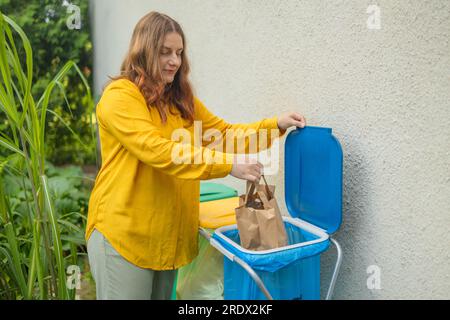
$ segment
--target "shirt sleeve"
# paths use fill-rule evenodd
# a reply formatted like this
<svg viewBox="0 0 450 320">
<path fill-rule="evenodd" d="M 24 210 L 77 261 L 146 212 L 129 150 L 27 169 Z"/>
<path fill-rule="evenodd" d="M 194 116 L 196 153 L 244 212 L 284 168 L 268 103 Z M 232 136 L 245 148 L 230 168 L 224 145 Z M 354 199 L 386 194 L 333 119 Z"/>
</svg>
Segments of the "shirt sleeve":
<svg viewBox="0 0 450 320">
<path fill-rule="evenodd" d="M 203 134 L 204 134 L 210 129 L 215 129 L 219 131 L 222 139 L 225 139 L 225 144 L 234 146 L 233 147 L 232 153 L 255 153 L 265 149 L 270 148 L 274 140 L 284 135 L 287 132 L 278 128 L 277 117 L 269 118 L 259 121 L 251 123 L 243 123 L 231 124 L 224 121 L 224 120 L 210 112 L 199 99 L 195 97 L 194 99 L 194 103 L 196 115 L 196 120 L 201 121 Z M 204 141 L 203 146 L 211 142 L 209 141 Z M 228 148 L 224 147 L 223 150 L 230 152 Z M 230 138 L 234 143 L 229 143 Z M 260 142 L 261 138 L 266 142 Z"/>
<path fill-rule="evenodd" d="M 164 137 L 158 127 L 153 123 L 148 109 L 144 99 L 137 94 L 132 88 L 120 87 L 111 87 L 105 92 L 101 106 L 97 110 L 97 114 L 100 124 L 114 136 L 124 148 L 137 158 L 144 163 L 168 174 L 182 179 L 199 180 L 204 180 L 223 177 L 231 172 L 233 160 L 233 155 L 219 152 L 203 147 L 183 144 L 171 140 Z M 184 150 L 182 161 L 174 161 L 173 155 L 175 150 Z M 206 161 L 206 159 L 216 159 L 216 161 Z M 200 164 L 197 159 L 204 159 Z"/>
</svg>

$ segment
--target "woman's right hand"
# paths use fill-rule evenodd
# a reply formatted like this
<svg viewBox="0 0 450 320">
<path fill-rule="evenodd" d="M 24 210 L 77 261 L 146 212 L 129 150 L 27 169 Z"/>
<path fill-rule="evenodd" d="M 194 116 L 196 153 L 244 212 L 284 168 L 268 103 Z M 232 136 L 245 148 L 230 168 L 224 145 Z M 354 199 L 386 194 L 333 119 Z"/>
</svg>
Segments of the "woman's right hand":
<svg viewBox="0 0 450 320">
<path fill-rule="evenodd" d="M 247 180 L 253 182 L 258 182 L 263 172 L 263 165 L 255 160 L 250 160 L 246 159 L 245 161 L 238 161 L 237 157 L 235 157 L 230 175 L 231 175 L 237 178 Z"/>
</svg>

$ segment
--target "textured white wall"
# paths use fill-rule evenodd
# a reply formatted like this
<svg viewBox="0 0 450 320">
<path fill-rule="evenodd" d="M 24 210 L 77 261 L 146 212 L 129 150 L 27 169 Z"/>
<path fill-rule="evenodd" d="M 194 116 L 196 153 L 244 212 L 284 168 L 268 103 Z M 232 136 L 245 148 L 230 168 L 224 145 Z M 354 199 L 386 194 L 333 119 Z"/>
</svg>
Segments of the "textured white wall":
<svg viewBox="0 0 450 320">
<path fill-rule="evenodd" d="M 155 10 L 168 14 L 181 23 L 187 37 L 187 50 L 192 64 L 192 78 L 197 94 L 212 111 L 230 122 L 251 122 L 289 110 L 297 110 L 305 115 L 310 125 L 331 127 L 343 146 L 344 154 L 343 224 L 336 237 L 343 247 L 344 259 L 334 298 L 341 299 L 450 299 L 450 2 L 445 0 L 375 1 L 303 0 L 233 0 L 147 1 L 95 0 L 91 3 L 94 18 L 95 86 L 98 94 L 108 74 L 116 75 L 135 24 L 148 11 Z M 381 13 L 381 30 L 367 29 L 367 6 L 378 3 Z M 381 290 L 369 290 L 366 284 L 368 276 L 366 270 L 369 265 L 378 265 L 381 271 Z M 279 203 L 284 204 L 283 150 L 280 150 L 281 162 L 279 174 L 269 179 L 277 185 Z M 328 283 L 335 251 L 330 249 L 323 257 L 323 280 Z M 225 182 L 243 191 L 244 183 L 226 177 Z"/>
</svg>

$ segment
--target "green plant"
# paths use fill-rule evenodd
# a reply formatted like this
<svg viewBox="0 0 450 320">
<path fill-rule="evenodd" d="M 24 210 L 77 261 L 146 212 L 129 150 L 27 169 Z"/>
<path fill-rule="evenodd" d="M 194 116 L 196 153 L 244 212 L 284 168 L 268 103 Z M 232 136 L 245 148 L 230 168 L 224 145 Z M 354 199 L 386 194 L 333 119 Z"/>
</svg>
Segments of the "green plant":
<svg viewBox="0 0 450 320">
<path fill-rule="evenodd" d="M 0 70 L 1 74 L 0 91 L 0 111 L 7 119 L 7 131 L 0 131 L 0 145 L 4 150 L 0 165 L 0 232 L 0 287 L 6 298 L 29 299 L 70 299 L 74 297 L 74 292 L 66 287 L 66 267 L 77 262 L 76 242 L 71 241 L 70 253 L 65 255 L 61 230 L 66 227 L 73 227 L 67 219 L 56 210 L 55 195 L 60 200 L 64 198 L 59 188 L 51 187 L 55 183 L 49 175 L 45 144 L 46 139 L 46 114 L 56 115 L 49 105 L 51 95 L 55 87 L 61 89 L 60 82 L 70 71 L 75 70 L 83 82 L 89 106 L 86 112 L 91 115 L 93 108 L 89 85 L 79 68 L 73 61 L 68 61 L 48 84 L 39 99 L 35 100 L 31 90 L 33 82 L 33 54 L 29 40 L 21 28 L 11 19 L 0 12 Z M 25 61 L 21 61 L 15 40 L 19 35 L 25 54 Z M 6 185 L 9 189 L 13 182 L 22 186 L 22 190 L 5 190 Z M 77 134 L 61 119 L 79 142 L 83 143 Z M 16 201 L 12 195 L 16 192 L 24 201 Z M 94 141 L 93 127 L 91 124 L 91 136 Z M 68 217 L 72 211 L 68 207 Z"/>
<path fill-rule="evenodd" d="M 92 87 L 92 45 L 89 28 L 88 0 L 70 0 L 80 11 L 80 29 L 70 29 L 67 25 L 75 11 L 68 10 L 68 1 L 56 0 L 0 0 L 0 10 L 18 24 L 28 36 L 33 52 L 33 82 L 31 90 L 33 96 L 40 97 L 54 77 L 66 61 L 74 61 L 79 67 L 90 86 Z M 55 114 L 48 114 L 46 118 L 46 158 L 56 165 L 70 164 L 94 164 L 96 159 L 94 154 L 95 142 L 91 140 L 90 116 L 87 112 L 91 103 L 84 93 L 84 84 L 81 78 L 75 73 L 66 73 L 57 84 L 66 92 L 55 91 L 50 98 L 49 104 Z M 83 143 L 68 131 L 61 119 L 75 131 Z M 0 130 L 7 126 L 6 119 L 0 113 Z M 18 42 L 17 49 L 20 57 L 24 52 L 24 47 Z"/>
</svg>

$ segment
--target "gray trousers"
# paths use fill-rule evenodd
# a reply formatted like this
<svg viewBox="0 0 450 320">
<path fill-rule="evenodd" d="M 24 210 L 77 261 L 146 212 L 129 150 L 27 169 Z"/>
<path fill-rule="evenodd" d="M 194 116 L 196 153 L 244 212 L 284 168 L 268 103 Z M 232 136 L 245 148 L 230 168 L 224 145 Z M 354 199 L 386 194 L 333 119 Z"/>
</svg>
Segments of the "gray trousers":
<svg viewBox="0 0 450 320">
<path fill-rule="evenodd" d="M 169 300 L 171 297 L 177 270 L 161 271 L 141 268 L 127 261 L 115 250 L 104 236 L 95 228 L 87 242 L 87 247 L 90 269 L 96 284 L 97 300 Z"/>
</svg>

